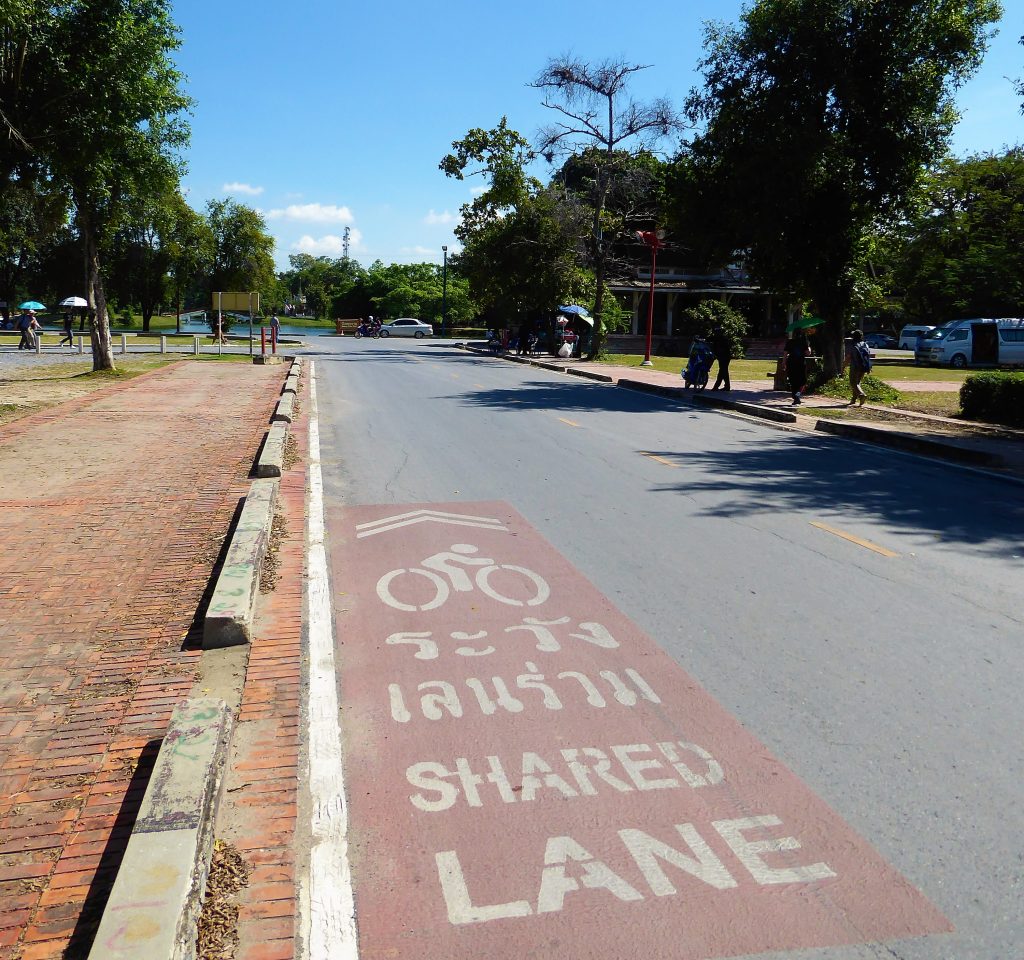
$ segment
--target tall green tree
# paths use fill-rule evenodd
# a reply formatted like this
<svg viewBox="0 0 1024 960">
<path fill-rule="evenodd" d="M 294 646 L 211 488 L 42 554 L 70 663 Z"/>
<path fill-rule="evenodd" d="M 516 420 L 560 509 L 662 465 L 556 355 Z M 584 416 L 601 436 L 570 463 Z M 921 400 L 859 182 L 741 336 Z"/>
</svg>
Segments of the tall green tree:
<svg viewBox="0 0 1024 960">
<path fill-rule="evenodd" d="M 162 244 L 167 254 L 169 288 L 176 315 L 176 328 L 180 333 L 180 317 L 182 298 L 210 268 L 214 259 L 215 240 L 208 220 L 190 207 L 179 192 L 173 196 L 168 206 L 169 220 L 166 233 L 162 237 Z M 203 304 L 207 309 L 210 303 L 206 299 Z"/>
<path fill-rule="evenodd" d="M 268 233 L 264 217 L 253 208 L 232 200 L 210 200 L 207 205 L 207 218 L 213 241 L 212 255 L 206 285 L 207 303 L 211 303 L 209 296 L 213 291 L 260 292 L 262 299 L 273 300 L 277 287 L 273 254 L 275 246 L 274 238 Z"/>
<path fill-rule="evenodd" d="M 539 133 L 537 152 L 552 160 L 556 155 L 581 155 L 581 165 L 588 173 L 592 226 L 587 243 L 595 275 L 594 326 L 590 352 L 592 358 L 602 351 L 605 338 L 604 297 L 608 263 L 612 246 L 620 237 L 621 223 L 606 215 L 609 198 L 615 191 L 625 192 L 623 182 L 636 173 L 637 165 L 631 162 L 633 153 L 648 147 L 680 127 L 680 120 L 672 105 L 664 98 L 640 104 L 629 97 L 628 86 L 633 75 L 649 67 L 614 59 L 593 63 L 566 56 L 550 60 L 530 85 L 545 92 L 544 106 L 556 114 L 555 121 Z"/>
<path fill-rule="evenodd" d="M 896 279 L 909 315 L 933 323 L 971 316 L 1019 316 L 1024 305 L 1024 148 L 1016 147 L 1000 155 L 981 155 L 965 159 L 947 158 L 930 172 L 920 192 L 918 206 L 903 228 L 904 242 L 897 262 Z"/>
<path fill-rule="evenodd" d="M 181 170 L 178 154 L 187 141 L 188 129 L 182 115 L 190 100 L 179 90 L 183 79 L 172 63 L 172 53 L 179 45 L 178 31 L 171 18 L 169 0 L 75 0 L 52 8 L 59 11 L 51 45 L 41 57 L 47 105 L 45 131 L 39 148 L 56 179 L 66 184 L 74 209 L 74 221 L 85 251 L 87 294 L 92 310 L 92 340 L 94 369 L 112 369 L 114 364 L 108 322 L 102 258 L 103 247 L 128 214 L 130 205 L 139 198 L 163 196 L 176 186 Z"/>
<path fill-rule="evenodd" d="M 739 26 L 713 24 L 706 27 L 703 89 L 694 91 L 687 106 L 692 119 L 707 126 L 690 144 L 688 162 L 678 183 L 685 222 L 725 259 L 740 250 L 762 284 L 794 301 L 809 300 L 826 321 L 822 347 L 827 375 L 841 370 L 844 324 L 850 312 L 865 232 L 903 213 L 923 170 L 944 154 L 954 121 L 953 94 L 979 64 L 988 36 L 1001 11 L 998 0 L 758 0 L 742 14 Z"/>
<path fill-rule="evenodd" d="M 487 186 L 471 203 L 463 205 L 455 233 L 464 249 L 450 260 L 454 272 L 468 281 L 472 297 L 492 322 L 512 324 L 528 313 L 552 312 L 558 304 L 580 299 L 584 291 L 593 294 L 593 282 L 579 266 L 589 213 L 563 185 L 545 186 L 525 169 L 534 156 L 530 144 L 503 119 L 492 130 L 471 129 L 463 139 L 453 143 L 453 151 L 440 162 L 441 169 L 456 180 L 479 175 Z"/>
</svg>

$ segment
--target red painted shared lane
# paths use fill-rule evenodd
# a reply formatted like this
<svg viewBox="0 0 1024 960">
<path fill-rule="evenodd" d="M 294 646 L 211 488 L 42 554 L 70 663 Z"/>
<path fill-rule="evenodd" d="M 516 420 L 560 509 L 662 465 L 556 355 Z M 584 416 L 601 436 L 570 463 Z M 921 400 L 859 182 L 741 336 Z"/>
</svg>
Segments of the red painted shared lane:
<svg viewBox="0 0 1024 960">
<path fill-rule="evenodd" d="M 504 502 L 346 508 L 329 515 L 354 879 L 361 957 L 406 957 L 711 958 L 766 951 L 866 942 L 950 931 L 940 913 Z"/>
</svg>

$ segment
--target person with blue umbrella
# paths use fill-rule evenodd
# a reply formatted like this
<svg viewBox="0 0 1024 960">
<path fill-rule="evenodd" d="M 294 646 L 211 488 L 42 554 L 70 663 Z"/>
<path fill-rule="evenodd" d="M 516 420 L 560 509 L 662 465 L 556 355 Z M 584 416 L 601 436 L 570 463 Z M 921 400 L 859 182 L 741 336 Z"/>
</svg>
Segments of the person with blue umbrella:
<svg viewBox="0 0 1024 960">
<path fill-rule="evenodd" d="M 36 346 L 35 331 L 41 329 L 40 325 L 37 320 L 35 308 L 27 307 L 27 304 L 21 304 L 23 312 L 17 319 L 17 328 L 21 333 L 21 339 L 18 350 L 34 350 Z M 36 303 L 34 300 L 26 303 Z M 40 303 L 38 306 L 45 309 Z"/>
</svg>

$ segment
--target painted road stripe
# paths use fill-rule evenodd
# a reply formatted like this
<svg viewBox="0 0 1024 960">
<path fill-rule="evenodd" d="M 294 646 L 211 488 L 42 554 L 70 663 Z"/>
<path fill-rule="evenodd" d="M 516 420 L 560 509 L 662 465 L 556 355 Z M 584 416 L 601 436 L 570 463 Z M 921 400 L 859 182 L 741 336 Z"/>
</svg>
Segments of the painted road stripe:
<svg viewBox="0 0 1024 960">
<path fill-rule="evenodd" d="M 679 468 L 678 464 L 660 456 L 651 453 L 643 452 L 642 455 L 648 458 L 673 468 Z"/>
<path fill-rule="evenodd" d="M 883 941 L 950 931 L 950 923 L 861 837 L 592 585 L 507 503 L 459 503 L 331 508 L 328 518 L 331 541 L 345 547 L 332 553 L 332 577 L 348 594 L 334 607 L 345 651 L 341 701 L 360 953 L 366 958 L 472 960 L 515 955 L 540 960 L 664 957 L 699 960 Z M 358 540 L 357 529 L 377 529 L 417 510 L 479 517 L 479 529 L 420 523 Z"/>
<path fill-rule="evenodd" d="M 894 558 L 899 556 L 899 554 L 872 542 L 830 526 L 822 522 L 816 521 L 810 521 L 810 525 L 886 557 Z"/>
<path fill-rule="evenodd" d="M 312 811 L 309 885 L 309 924 L 306 938 L 308 960 L 357 960 L 358 945 L 348 848 L 348 813 L 345 799 L 331 612 L 330 583 L 326 556 L 322 474 L 320 456 L 315 364 L 310 361 L 309 485 L 308 512 L 308 606 L 307 615 L 309 654 L 308 729 L 309 783 Z"/>
<path fill-rule="evenodd" d="M 580 425 L 576 422 L 565 418 L 559 417 L 558 420 L 563 423 L 573 427 L 579 427 Z"/>
</svg>

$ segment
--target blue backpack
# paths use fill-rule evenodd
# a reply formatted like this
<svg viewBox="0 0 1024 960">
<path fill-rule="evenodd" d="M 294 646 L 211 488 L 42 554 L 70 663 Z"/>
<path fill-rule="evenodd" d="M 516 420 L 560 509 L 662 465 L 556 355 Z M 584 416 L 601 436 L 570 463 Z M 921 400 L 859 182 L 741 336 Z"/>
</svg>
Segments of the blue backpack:
<svg viewBox="0 0 1024 960">
<path fill-rule="evenodd" d="M 870 373 L 872 366 L 872 361 L 869 349 L 865 343 L 861 342 L 854 345 L 859 356 L 861 364 L 866 373 Z"/>
</svg>

